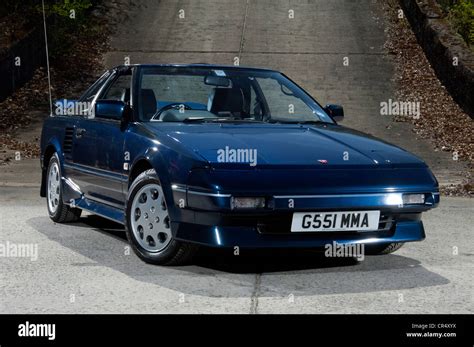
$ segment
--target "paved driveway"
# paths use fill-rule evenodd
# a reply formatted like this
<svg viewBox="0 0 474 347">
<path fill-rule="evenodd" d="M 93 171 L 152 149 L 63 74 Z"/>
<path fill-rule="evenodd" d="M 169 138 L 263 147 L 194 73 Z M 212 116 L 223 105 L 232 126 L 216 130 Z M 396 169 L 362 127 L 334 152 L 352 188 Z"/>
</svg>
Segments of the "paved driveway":
<svg viewBox="0 0 474 347">
<path fill-rule="evenodd" d="M 99 218 L 86 216 L 77 224 L 61 225 L 52 223 L 47 216 L 45 201 L 38 197 L 39 168 L 37 161 L 20 161 L 0 171 L 0 242 L 31 243 L 38 246 L 38 258 L 35 262 L 27 258 L 0 258 L 0 313 L 120 313 L 196 313 L 221 312 L 264 313 L 268 312 L 371 313 L 473 313 L 474 240 L 472 199 L 444 198 L 439 208 L 424 215 L 427 238 L 424 242 L 409 244 L 394 254 L 380 257 L 368 257 L 359 264 L 349 261 L 328 262 L 313 255 L 280 254 L 266 255 L 244 254 L 238 257 L 212 252 L 203 252 L 192 266 L 170 268 L 144 264 L 130 251 L 119 226 Z M 347 116 L 347 125 L 370 133 L 400 145 L 420 155 L 429 163 L 442 183 L 457 182 L 459 167 L 449 156 L 432 150 L 431 145 L 416 138 L 407 124 L 391 123 L 391 119 L 380 115 L 380 102 L 393 98 L 391 58 L 384 52 L 384 25 L 377 1 L 332 0 L 308 1 L 253 0 L 163 1 L 149 0 L 142 3 L 126 22 L 122 23 L 112 43 L 113 50 L 106 55 L 105 62 L 108 67 L 122 63 L 127 55 L 133 63 L 180 63 L 203 62 L 233 64 L 236 56 L 242 65 L 255 65 L 279 69 L 297 81 L 324 104 L 332 102 L 344 104 Z M 350 64 L 343 66 L 345 56 Z"/>
</svg>

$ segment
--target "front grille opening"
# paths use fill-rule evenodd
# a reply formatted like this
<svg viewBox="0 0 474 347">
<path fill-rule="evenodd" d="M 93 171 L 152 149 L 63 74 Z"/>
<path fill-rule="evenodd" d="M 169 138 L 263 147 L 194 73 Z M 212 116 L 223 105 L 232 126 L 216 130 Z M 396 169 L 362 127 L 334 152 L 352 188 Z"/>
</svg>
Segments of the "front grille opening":
<svg viewBox="0 0 474 347">
<path fill-rule="evenodd" d="M 381 214 L 379 221 L 378 231 L 386 231 L 390 230 L 394 222 L 393 216 L 388 214 Z"/>
</svg>

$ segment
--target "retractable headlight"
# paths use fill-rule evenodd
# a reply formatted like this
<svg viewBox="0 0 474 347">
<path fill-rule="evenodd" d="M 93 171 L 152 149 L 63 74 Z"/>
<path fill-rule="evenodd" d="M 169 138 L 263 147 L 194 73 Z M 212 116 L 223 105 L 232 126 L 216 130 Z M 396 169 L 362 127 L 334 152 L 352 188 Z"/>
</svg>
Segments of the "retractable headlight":
<svg viewBox="0 0 474 347">
<path fill-rule="evenodd" d="M 425 194 L 403 194 L 402 200 L 404 205 L 420 204 L 424 204 L 425 202 Z"/>
<path fill-rule="evenodd" d="M 231 200 L 231 208 L 234 209 L 247 209 L 264 208 L 265 206 L 265 198 L 263 197 L 232 197 Z"/>
</svg>

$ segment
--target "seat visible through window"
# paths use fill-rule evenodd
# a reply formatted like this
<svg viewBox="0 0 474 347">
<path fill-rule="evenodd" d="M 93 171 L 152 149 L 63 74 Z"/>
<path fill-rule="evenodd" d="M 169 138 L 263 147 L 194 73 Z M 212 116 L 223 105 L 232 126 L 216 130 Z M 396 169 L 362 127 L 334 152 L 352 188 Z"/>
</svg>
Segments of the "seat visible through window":
<svg viewBox="0 0 474 347">
<path fill-rule="evenodd" d="M 214 88 L 211 93 L 209 97 L 208 106 L 208 111 L 218 115 L 224 115 L 229 113 L 234 116 L 244 116 L 243 106 L 244 104 L 244 97 L 241 88 Z"/>
<path fill-rule="evenodd" d="M 141 103 L 142 113 L 144 120 L 150 120 L 156 112 L 157 110 L 157 102 L 155 94 L 153 90 L 151 89 L 142 89 L 141 92 Z"/>
</svg>

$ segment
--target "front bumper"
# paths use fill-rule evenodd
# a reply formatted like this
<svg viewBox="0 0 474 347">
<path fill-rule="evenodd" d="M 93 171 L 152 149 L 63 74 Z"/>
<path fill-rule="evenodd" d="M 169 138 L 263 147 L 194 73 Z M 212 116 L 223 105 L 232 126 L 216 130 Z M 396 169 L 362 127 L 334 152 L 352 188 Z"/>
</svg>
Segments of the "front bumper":
<svg viewBox="0 0 474 347">
<path fill-rule="evenodd" d="M 406 221 L 404 222 L 398 222 L 391 231 L 378 234 L 376 232 L 366 233 L 298 233 L 266 234 L 259 232 L 258 227 L 226 226 L 215 226 L 199 225 L 187 223 L 176 223 L 173 227 L 176 239 L 214 247 L 264 248 L 322 248 L 329 243 L 335 241 L 340 244 L 353 244 L 357 243 L 372 244 L 378 244 L 398 242 L 410 242 L 423 240 L 425 236 L 423 225 L 421 221 Z"/>
<path fill-rule="evenodd" d="M 390 191 L 379 193 L 324 194 L 318 195 L 270 195 L 263 193 L 256 195 L 265 197 L 266 201 L 266 211 L 316 211 L 358 208 L 373 209 L 380 209 L 389 208 L 395 210 L 407 212 L 422 212 L 437 206 L 440 200 L 440 196 L 438 191 L 431 192 L 411 190 L 402 192 Z M 172 184 L 173 199 L 176 206 L 182 208 L 187 208 L 195 210 L 214 211 L 232 211 L 232 206 L 231 200 L 233 196 L 255 196 L 252 194 L 237 194 L 214 192 L 192 189 L 183 185 Z M 425 203 L 420 205 L 403 205 L 402 200 L 402 194 L 415 194 L 417 193 L 425 195 Z"/>
<path fill-rule="evenodd" d="M 184 186 L 172 185 L 173 195 L 177 212 L 172 227 L 176 239 L 216 247 L 271 248 L 320 248 L 333 241 L 344 244 L 361 243 L 386 243 L 420 241 L 426 237 L 421 219 L 421 213 L 437 206 L 439 202 L 439 192 L 416 192 L 425 194 L 425 203 L 417 205 L 404 205 L 399 203 L 402 192 L 393 192 L 362 194 L 312 195 L 282 195 L 266 196 L 267 205 L 264 209 L 245 211 L 232 210 L 231 201 L 233 194 L 193 190 Z M 379 230 L 367 232 L 322 232 L 294 233 L 290 231 L 291 220 L 294 212 L 303 212 L 346 211 L 349 210 L 381 210 Z"/>
</svg>

